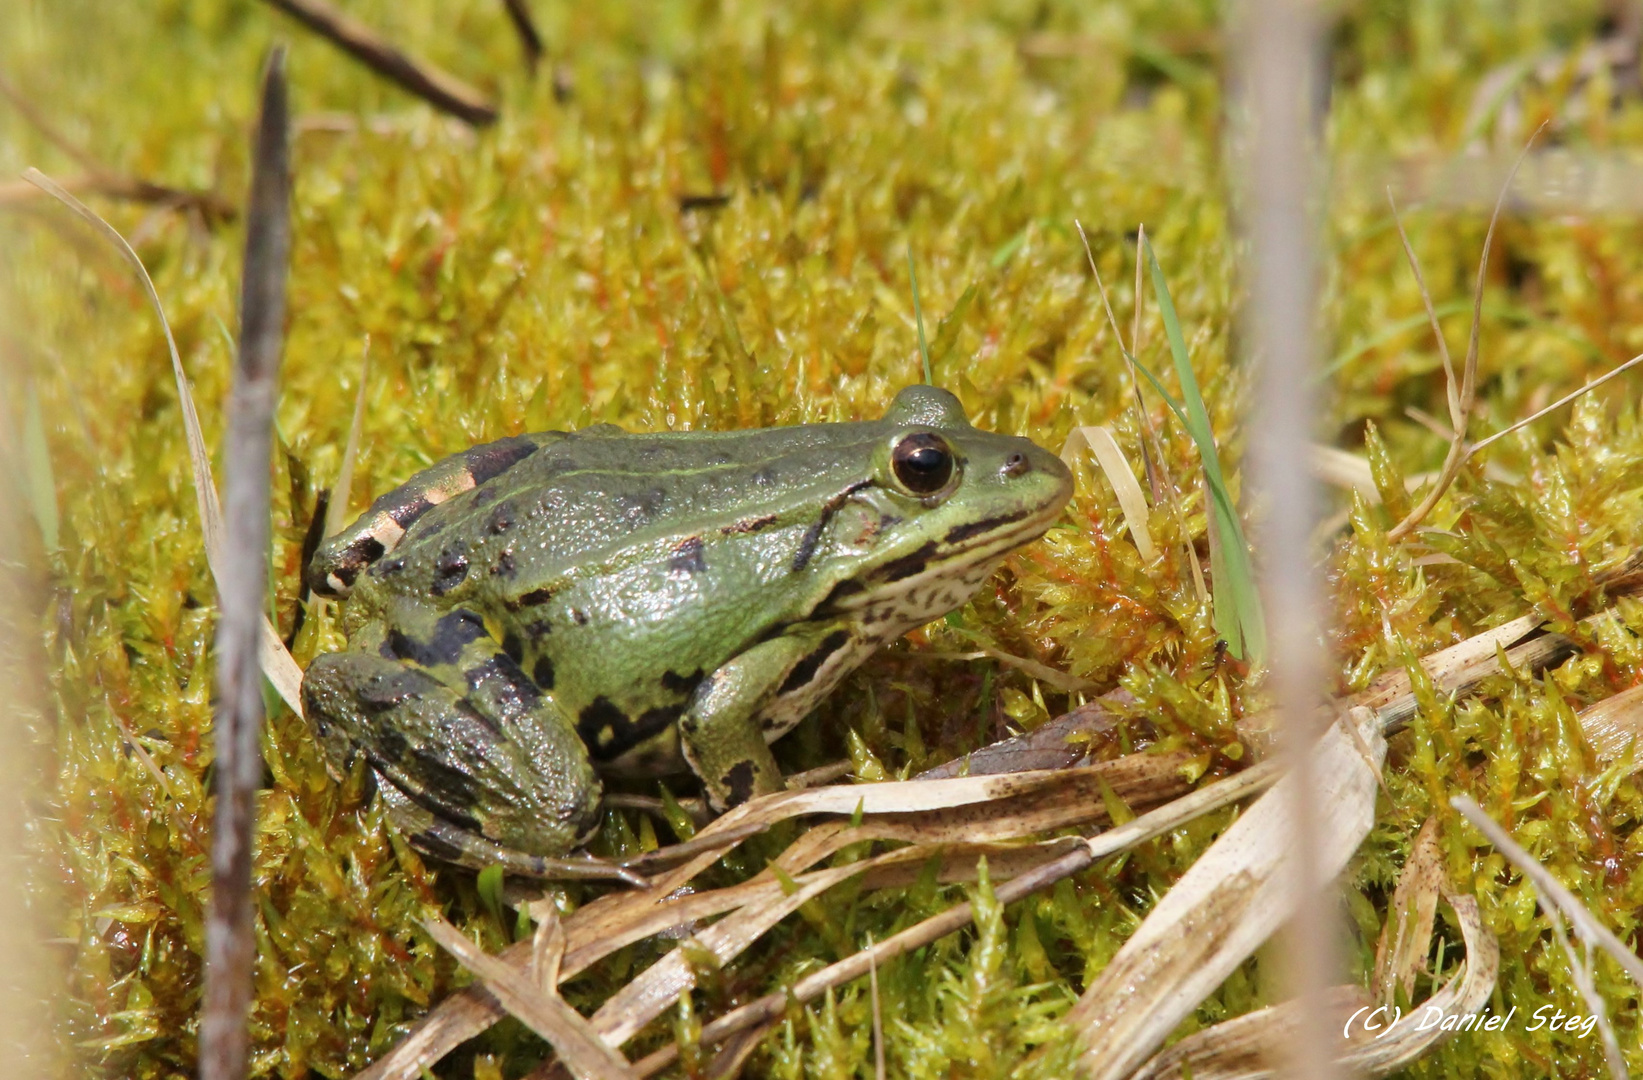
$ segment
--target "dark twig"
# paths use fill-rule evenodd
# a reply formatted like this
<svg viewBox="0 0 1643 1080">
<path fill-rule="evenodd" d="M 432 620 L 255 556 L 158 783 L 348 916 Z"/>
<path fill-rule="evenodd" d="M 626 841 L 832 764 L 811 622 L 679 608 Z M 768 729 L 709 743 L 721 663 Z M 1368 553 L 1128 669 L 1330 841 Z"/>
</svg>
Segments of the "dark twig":
<svg viewBox="0 0 1643 1080">
<path fill-rule="evenodd" d="M 258 651 L 269 541 L 269 471 L 272 447 L 272 418 L 283 339 L 286 278 L 290 244 L 288 119 L 283 47 L 271 52 L 264 74 L 261 111 L 256 135 L 241 294 L 240 343 L 230 400 L 225 461 L 225 535 L 220 582 L 216 665 L 219 703 L 215 723 L 217 798 L 212 851 L 213 889 L 207 923 L 205 996 L 200 1031 L 200 1080 L 240 1080 L 245 1076 L 254 943 L 251 886 L 254 796 L 261 774 L 262 679 Z"/>
<path fill-rule="evenodd" d="M 511 22 L 517 32 L 524 54 L 527 69 L 534 74 L 544 53 L 544 44 L 525 0 L 504 0 L 504 5 Z"/>
<path fill-rule="evenodd" d="M 207 224 L 232 220 L 237 208 L 212 191 L 175 188 L 124 175 L 105 166 L 92 155 L 55 128 L 15 85 L 0 74 L 0 93 L 43 138 L 84 170 L 85 177 L 64 182 L 62 186 L 71 192 L 87 192 L 121 200 L 197 210 Z M 37 197 L 41 190 L 33 184 L 0 185 L 0 206 Z"/>
<path fill-rule="evenodd" d="M 497 108 L 475 89 L 453 76 L 432 65 L 411 58 L 367 25 L 320 0 L 265 0 L 272 6 L 284 11 L 386 78 L 418 97 L 474 126 L 483 126 L 494 122 L 498 116 Z"/>
</svg>

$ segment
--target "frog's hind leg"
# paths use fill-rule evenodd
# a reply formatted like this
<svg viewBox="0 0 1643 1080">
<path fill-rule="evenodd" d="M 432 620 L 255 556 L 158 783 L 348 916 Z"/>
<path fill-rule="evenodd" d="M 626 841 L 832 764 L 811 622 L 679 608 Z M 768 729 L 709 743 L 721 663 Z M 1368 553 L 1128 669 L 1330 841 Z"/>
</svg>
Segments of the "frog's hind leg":
<svg viewBox="0 0 1643 1080">
<path fill-rule="evenodd" d="M 302 683 L 306 712 L 333 766 L 342 770 L 359 754 L 371 765 L 395 818 L 419 849 L 476 868 L 499 862 L 518 873 L 551 874 L 563 863 L 586 863 L 558 858 L 582 843 L 599 824 L 601 788 L 580 738 L 563 714 L 488 637 L 477 614 L 460 610 L 442 615 L 403 613 L 395 624 L 409 627 L 390 635 L 376 652 L 353 649 L 316 658 Z M 606 876 L 626 876 L 613 868 Z"/>
<path fill-rule="evenodd" d="M 413 523 L 435 505 L 498 477 L 550 441 L 563 438 L 563 433 L 524 435 L 494 441 L 445 458 L 378 498 L 360 518 L 321 546 L 307 568 L 307 582 L 313 593 L 330 597 L 347 597 L 361 571 L 391 551 Z"/>
</svg>

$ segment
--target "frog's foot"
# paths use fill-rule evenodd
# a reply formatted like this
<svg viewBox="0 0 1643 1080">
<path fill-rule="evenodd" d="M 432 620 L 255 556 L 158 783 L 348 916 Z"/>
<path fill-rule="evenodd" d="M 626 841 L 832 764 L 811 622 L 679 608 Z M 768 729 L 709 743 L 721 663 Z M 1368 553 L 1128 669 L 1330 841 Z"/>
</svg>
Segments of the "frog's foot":
<svg viewBox="0 0 1643 1080">
<path fill-rule="evenodd" d="M 432 854 L 478 868 L 502 861 L 520 873 L 535 872 L 557 862 L 581 869 L 585 861 L 562 859 L 598 828 L 602 789 L 571 722 L 502 655 L 482 630 L 458 634 L 445 622 L 478 617 L 461 611 L 445 616 L 427 633 L 462 643 L 446 659 L 426 667 L 394 657 L 358 651 L 321 655 L 308 667 L 302 689 L 307 714 L 334 768 L 345 770 L 356 755 L 367 759 L 407 835 Z"/>
<path fill-rule="evenodd" d="M 476 870 L 499 864 L 507 875 L 538 880 L 596 880 L 619 881 L 637 888 L 649 887 L 650 880 L 636 870 L 592 856 L 551 857 L 523 852 L 504 847 L 461 827 L 435 817 L 390 784 L 382 784 L 379 791 L 394 824 L 414 848 L 428 856 Z"/>
</svg>

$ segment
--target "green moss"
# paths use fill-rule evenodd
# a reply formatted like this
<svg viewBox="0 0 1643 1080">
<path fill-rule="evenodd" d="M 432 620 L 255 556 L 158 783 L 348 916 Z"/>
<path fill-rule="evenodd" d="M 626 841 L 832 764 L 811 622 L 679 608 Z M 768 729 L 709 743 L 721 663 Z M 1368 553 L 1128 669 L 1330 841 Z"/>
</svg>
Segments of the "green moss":
<svg viewBox="0 0 1643 1080">
<path fill-rule="evenodd" d="M 258 4 L 33 0 L 0 12 L 0 66 L 53 122 L 115 170 L 240 198 L 258 58 L 274 38 L 292 41 L 297 224 L 275 490 L 274 601 L 283 631 L 293 628 L 302 534 L 341 461 L 366 333 L 373 356 L 353 509 L 440 455 L 515 431 L 610 421 L 640 429 L 728 427 L 869 416 L 921 372 L 905 258 L 914 254 L 936 382 L 956 391 L 979 423 L 1059 446 L 1075 424 L 1110 423 L 1133 457 L 1140 437 L 1125 374 L 1070 225 L 1082 219 L 1127 326 L 1135 223 L 1145 221 L 1172 289 L 1236 494 L 1244 374 L 1229 363 L 1234 285 L 1215 73 L 1224 50 L 1216 9 L 1199 2 L 865 4 L 534 4 L 575 97 L 525 78 L 500 3 L 358 0 L 346 7 L 501 99 L 503 122 L 479 135 L 427 111 Z M 45 636 L 55 708 L 40 887 L 71 972 L 60 1032 L 90 1064 L 119 1077 L 183 1076 L 192 1070 L 208 823 L 211 604 L 178 409 L 160 333 L 120 265 L 62 216 L 37 205 L 4 217 L 0 293 L 10 352 L 39 394 L 60 519 Z M 943 760 L 1070 703 L 1009 668 L 920 659 L 926 646 L 964 650 L 977 640 L 1134 693 L 1165 746 L 1193 749 L 1205 771 L 1223 769 L 1248 702 L 1241 672 L 1222 664 L 1184 553 L 1206 533 L 1191 441 L 1152 402 L 1185 512 L 1152 514 L 1163 563 L 1145 567 L 1126 538 L 1108 483 L 1085 465 L 1065 526 L 1019 556 L 967 610 L 875 658 L 780 748 L 795 769 L 856 751 L 894 774 Z M 1573 711 L 1643 677 L 1639 639 L 1615 628 L 1579 632 L 1588 650 L 1545 680 L 1505 674 L 1461 706 L 1431 697 L 1394 749 L 1378 823 L 1347 879 L 1354 970 L 1363 971 L 1410 837 L 1435 812 L 1453 883 L 1475 891 L 1502 946 L 1501 1002 L 1579 1009 L 1564 960 L 1524 883 L 1446 808 L 1449 794 L 1469 792 L 1626 938 L 1642 909 L 1638 787 L 1582 744 Z M 1327 312 L 1339 349 L 1328 435 L 1369 452 L 1383 492 L 1440 461 L 1444 446 L 1404 410 L 1443 413 L 1442 374 L 1381 195 L 1346 182 L 1389 154 L 1439 158 L 1496 129 L 1469 130 L 1466 102 L 1498 64 L 1594 39 L 1601 4 L 1408 2 L 1347 10 L 1336 33 L 1329 146 L 1344 179 L 1331 211 Z M 497 949 L 517 932 L 461 874 L 429 868 L 387 831 L 358 778 L 332 784 L 299 721 L 271 718 L 256 865 L 261 939 L 254 1031 L 258 1075 L 346 1076 L 464 979 L 417 923 L 438 908 Z M 1474 462 L 1433 518 L 1427 548 L 1387 545 L 1388 510 L 1358 502 L 1330 557 L 1341 689 L 1540 605 L 1563 630 L 1595 603 L 1592 573 L 1643 541 L 1643 427 L 1619 384 Z M 1004 911 L 984 900 L 979 925 L 878 972 L 893 1075 L 1061 1074 L 1069 1049 L 1053 1021 L 1228 819 L 1222 814 Z M 1493 430 L 1643 347 L 1643 236 L 1634 220 L 1539 217 L 1505 222 L 1485 293 L 1480 430 Z M 98 202 L 143 254 L 167 306 L 211 440 L 220 435 L 242 234 L 173 212 Z M 886 893 L 831 892 L 706 983 L 689 1008 L 698 1020 L 958 901 L 962 891 L 929 883 Z M 868 987 L 857 983 L 789 1016 L 754 1067 L 782 1076 L 871 1075 Z M 1517 1029 L 1461 1036 L 1409 1072 L 1420 1076 L 1597 1072 L 1596 1041 Z M 1411 212 L 1408 227 L 1440 304 L 1466 300 L 1485 221 L 1480 212 Z M 1643 143 L 1643 104 L 1575 87 L 1592 106 L 1553 129 L 1563 144 L 1594 151 Z M 439 1068 L 439 1076 L 519 1076 L 542 1045 L 507 1023 Z M 35 164 L 62 179 L 79 169 L 9 110 L 0 114 L 0 172 Z M 1269 1000 L 1270 972 L 1251 960 L 1186 1026 L 1204 1026 Z M 626 948 L 567 989 L 585 1009 L 671 945 Z M 1597 969 L 1624 1047 L 1638 1045 L 1637 990 L 1606 960 Z M 315 606 L 294 643 L 301 662 L 338 641 L 334 612 Z M 1562 110 L 1566 90 L 1530 78 L 1518 99 L 1530 118 Z M 1156 306 L 1145 310 L 1140 357 L 1158 372 L 1170 368 Z M 639 846 L 655 827 L 613 810 L 605 850 Z M 726 881 L 778 850 L 773 838 L 713 871 Z M 719 193 L 727 206 L 680 212 L 678 196 Z M 1643 605 L 1626 602 L 1622 622 L 1643 630 Z M 128 730 L 165 779 L 124 746 Z M 1433 551 L 1461 564 L 1415 565 Z"/>
</svg>

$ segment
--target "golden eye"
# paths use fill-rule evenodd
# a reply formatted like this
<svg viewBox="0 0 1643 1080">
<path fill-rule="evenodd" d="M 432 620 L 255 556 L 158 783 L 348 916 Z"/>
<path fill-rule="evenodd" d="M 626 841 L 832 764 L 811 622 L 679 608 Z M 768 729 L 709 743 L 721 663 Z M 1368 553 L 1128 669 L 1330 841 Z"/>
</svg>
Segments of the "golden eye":
<svg viewBox="0 0 1643 1080">
<path fill-rule="evenodd" d="M 941 436 L 931 433 L 915 433 L 901 440 L 892 450 L 892 466 L 897 480 L 909 491 L 918 495 L 928 495 L 943 489 L 951 479 L 956 465 L 950 448 Z"/>
</svg>

